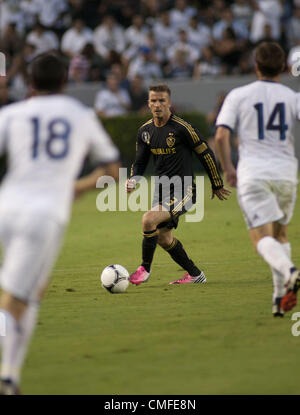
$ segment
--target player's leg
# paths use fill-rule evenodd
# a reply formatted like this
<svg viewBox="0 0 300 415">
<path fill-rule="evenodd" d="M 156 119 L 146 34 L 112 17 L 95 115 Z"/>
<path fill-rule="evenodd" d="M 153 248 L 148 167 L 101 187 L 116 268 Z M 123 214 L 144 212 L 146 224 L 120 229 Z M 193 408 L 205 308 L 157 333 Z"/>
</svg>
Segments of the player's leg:
<svg viewBox="0 0 300 415">
<path fill-rule="evenodd" d="M 130 277 L 130 282 L 138 286 L 140 283 L 145 282 L 149 279 L 152 261 L 157 244 L 158 237 L 157 232 L 157 227 L 159 223 L 165 222 L 170 220 L 170 214 L 164 207 L 160 205 L 156 205 L 149 211 L 144 214 L 142 221 L 143 231 L 142 254 L 142 264 L 138 268 Z"/>
<path fill-rule="evenodd" d="M 293 183 L 257 180 L 256 181 L 247 183 L 239 184 L 238 189 L 238 195 L 239 203 L 244 215 L 249 231 L 252 242 L 256 251 L 269 265 L 271 269 L 283 275 L 285 284 L 298 273 L 285 248 L 275 237 L 275 223 L 286 225 L 290 219 L 292 214 L 295 197 L 295 187 Z"/>
<path fill-rule="evenodd" d="M 183 268 L 186 272 L 182 278 L 178 280 L 172 282 L 169 284 L 188 283 L 202 283 L 206 282 L 206 278 L 204 274 L 194 263 L 188 256 L 180 241 L 174 238 L 172 229 L 168 229 L 166 226 L 162 228 L 158 229 L 158 244 L 169 253 L 172 259 Z"/>
<path fill-rule="evenodd" d="M 283 275 L 286 283 L 290 279 L 291 273 L 295 267 L 293 263 L 287 254 L 286 251 L 280 242 L 276 240 L 274 236 L 273 223 L 268 223 L 255 228 L 249 230 L 250 237 L 255 248 L 258 253 L 270 266 L 270 267 Z"/>
<path fill-rule="evenodd" d="M 299 272 L 290 258 L 287 248 L 282 245 L 279 241 L 275 239 L 274 225 L 273 223 L 269 223 L 250 230 L 250 236 L 254 246 L 259 255 L 268 263 L 272 270 L 277 271 L 280 280 L 283 276 L 283 281 L 286 288 L 288 287 L 289 294 L 288 297 L 284 296 L 285 300 L 281 300 L 280 305 L 284 311 L 288 311 L 296 305 L 296 294 L 300 285 L 299 276 Z M 281 281 L 280 285 L 282 285 Z"/>
<path fill-rule="evenodd" d="M 283 317 L 284 313 L 283 309 L 281 307 L 281 301 L 284 296 L 286 292 L 285 282 L 283 274 L 272 268 L 271 268 L 273 283 L 272 308 L 273 315 L 276 317 Z M 289 258 L 291 258 L 291 247 L 288 241 L 287 236 L 287 225 L 282 225 L 276 221 L 273 225 L 274 237 L 277 241 L 281 244 Z"/>
<path fill-rule="evenodd" d="M 1 369 L 2 393 L 7 394 L 17 393 L 20 382 L 20 375 L 24 360 L 36 323 L 42 289 L 45 285 L 50 271 L 59 249 L 63 229 L 56 224 L 43 220 L 36 229 L 27 233 L 23 231 L 20 235 L 16 234 L 12 237 L 9 245 L 5 252 L 1 278 L 1 284 L 3 289 L 0 312 L 4 314 L 6 334 L 2 339 L 2 362 Z M 34 220 L 32 222 L 34 229 Z"/>
<path fill-rule="evenodd" d="M 5 291 L 3 291 L 0 298 L 0 313 L 4 316 L 5 326 L 5 336 L 2 341 L 2 353 L 1 376 L 1 389 L 0 394 L 19 394 L 20 374 L 28 344 L 30 338 L 34 328 L 39 308 L 37 304 L 30 302 L 26 302 L 17 298 L 13 295 Z"/>
</svg>

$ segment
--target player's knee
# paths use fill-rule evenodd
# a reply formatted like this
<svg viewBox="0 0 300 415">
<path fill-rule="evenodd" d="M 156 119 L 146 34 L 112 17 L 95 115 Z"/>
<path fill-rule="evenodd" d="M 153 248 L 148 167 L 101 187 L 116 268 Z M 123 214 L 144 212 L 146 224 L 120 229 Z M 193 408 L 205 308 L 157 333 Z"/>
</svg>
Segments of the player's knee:
<svg viewBox="0 0 300 415">
<path fill-rule="evenodd" d="M 27 302 L 23 300 L 21 300 L 12 294 L 9 293 L 5 291 L 3 291 L 1 296 L 0 303 L 0 308 L 1 308 L 8 311 L 9 312 L 18 320 L 21 318 L 27 307 Z"/>
<path fill-rule="evenodd" d="M 155 228 L 156 228 L 156 224 L 154 216 L 152 213 L 153 212 L 148 212 L 144 214 L 142 220 L 143 229 L 147 230 L 151 230 Z"/>
<path fill-rule="evenodd" d="M 158 234 L 158 244 L 164 249 L 165 249 L 169 248 L 172 243 L 173 239 L 173 237 L 172 235 L 164 234 Z"/>
</svg>

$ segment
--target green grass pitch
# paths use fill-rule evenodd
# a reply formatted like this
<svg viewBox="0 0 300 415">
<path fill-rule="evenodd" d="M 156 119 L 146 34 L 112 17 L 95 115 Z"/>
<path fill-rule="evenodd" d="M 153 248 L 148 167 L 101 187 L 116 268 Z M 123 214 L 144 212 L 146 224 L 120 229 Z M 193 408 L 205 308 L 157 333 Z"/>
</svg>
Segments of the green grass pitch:
<svg viewBox="0 0 300 415">
<path fill-rule="evenodd" d="M 205 217 L 201 223 L 187 223 L 181 218 L 179 227 L 175 234 L 199 267 L 205 271 L 208 280 L 206 285 L 168 286 L 170 281 L 181 277 L 182 271 L 161 248 L 157 247 L 150 281 L 137 287 L 130 285 L 126 293 L 111 295 L 100 286 L 99 274 L 106 265 L 119 262 L 131 272 L 140 264 L 141 248 L 141 224 L 142 212 L 100 213 L 95 208 L 97 192 L 90 193 L 75 202 L 71 221 L 60 256 L 53 272 L 50 286 L 42 306 L 39 321 L 24 369 L 22 386 L 24 394 L 283 394 L 299 394 L 298 376 L 300 337 L 292 336 L 292 311 L 282 319 L 272 317 L 271 310 L 272 283 L 269 268 L 254 252 L 234 192 L 229 201 L 210 200 L 210 185 L 205 181 Z M 300 213 L 298 200 L 289 233 L 294 261 L 300 265 Z M 293 311 L 300 311 L 299 305 Z"/>
</svg>

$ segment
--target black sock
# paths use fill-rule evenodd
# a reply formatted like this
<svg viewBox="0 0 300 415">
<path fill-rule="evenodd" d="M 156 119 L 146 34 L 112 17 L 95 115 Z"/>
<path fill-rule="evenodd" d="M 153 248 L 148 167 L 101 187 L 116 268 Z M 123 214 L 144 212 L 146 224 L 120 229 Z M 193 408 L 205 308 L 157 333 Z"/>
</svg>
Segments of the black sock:
<svg viewBox="0 0 300 415">
<path fill-rule="evenodd" d="M 157 244 L 157 242 L 158 238 L 156 228 L 155 230 L 143 232 L 144 238 L 143 237 L 142 250 L 142 261 L 143 259 L 142 266 L 147 270 L 145 271 L 150 272 L 150 270 L 154 254 Z"/>
<path fill-rule="evenodd" d="M 173 241 L 170 246 L 166 250 L 171 256 L 173 260 L 189 273 L 190 276 L 196 276 L 200 275 L 201 271 L 197 268 L 193 262 L 187 255 L 181 243 L 181 242 L 174 238 Z"/>
</svg>

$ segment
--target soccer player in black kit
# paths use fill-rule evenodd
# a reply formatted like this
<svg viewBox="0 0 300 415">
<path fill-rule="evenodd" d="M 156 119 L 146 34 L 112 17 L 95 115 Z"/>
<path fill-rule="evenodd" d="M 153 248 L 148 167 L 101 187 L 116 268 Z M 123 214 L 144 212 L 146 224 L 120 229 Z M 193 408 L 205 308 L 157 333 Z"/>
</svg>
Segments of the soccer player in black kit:
<svg viewBox="0 0 300 415">
<path fill-rule="evenodd" d="M 189 209 L 196 200 L 196 192 L 192 167 L 192 153 L 194 152 L 206 170 L 212 185 L 212 199 L 215 195 L 221 200 L 226 200 L 231 192 L 223 186 L 223 182 L 217 167 L 214 155 L 207 143 L 200 138 L 198 132 L 188 123 L 171 113 L 170 91 L 167 85 L 161 84 L 149 87 L 149 95 L 148 102 L 153 118 L 147 122 L 139 129 L 136 146 L 137 148 L 136 159 L 132 166 L 130 178 L 126 182 L 126 189 L 128 193 L 134 190 L 137 180 L 136 176 L 142 176 L 146 168 L 151 154 L 153 153 L 157 177 L 151 211 L 144 213 L 142 223 L 143 228 L 142 263 L 130 277 L 130 282 L 137 285 L 148 280 L 152 261 L 157 244 L 167 251 L 175 262 L 179 264 L 186 272 L 182 278 L 170 283 L 206 283 L 206 278 L 204 274 L 188 256 L 180 242 L 173 235 L 173 228 L 177 228 L 179 217 Z"/>
</svg>

